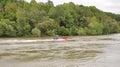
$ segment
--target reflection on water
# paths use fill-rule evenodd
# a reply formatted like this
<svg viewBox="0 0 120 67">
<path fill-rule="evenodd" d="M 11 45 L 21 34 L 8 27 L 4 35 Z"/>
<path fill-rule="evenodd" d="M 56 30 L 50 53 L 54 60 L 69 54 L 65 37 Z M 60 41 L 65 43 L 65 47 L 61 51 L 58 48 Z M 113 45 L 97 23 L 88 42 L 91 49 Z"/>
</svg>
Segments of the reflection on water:
<svg viewBox="0 0 120 67">
<path fill-rule="evenodd" d="M 32 67 L 118 67 L 120 66 L 119 63 L 120 59 L 118 59 L 120 54 L 120 50 L 119 52 L 120 46 L 119 47 L 120 41 L 119 43 L 120 38 L 117 36 L 120 36 L 120 34 L 115 34 L 113 35 L 96 36 L 92 36 L 72 37 L 68 38 L 71 40 L 63 41 L 55 41 L 49 38 L 50 39 L 32 39 L 8 38 L 8 39 L 6 38 L 0 39 L 0 67 L 25 67 L 23 66 Z M 116 57 L 118 58 L 114 59 L 112 59 Z"/>
</svg>

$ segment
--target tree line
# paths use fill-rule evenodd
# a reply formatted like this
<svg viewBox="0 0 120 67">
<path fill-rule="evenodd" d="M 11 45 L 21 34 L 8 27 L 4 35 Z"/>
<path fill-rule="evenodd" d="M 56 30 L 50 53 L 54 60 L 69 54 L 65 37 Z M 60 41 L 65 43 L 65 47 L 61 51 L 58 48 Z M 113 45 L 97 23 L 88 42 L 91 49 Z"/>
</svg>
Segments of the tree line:
<svg viewBox="0 0 120 67">
<path fill-rule="evenodd" d="M 46 3 L 40 2 L 39 3 L 34 0 L 30 0 L 32 1 L 29 3 L 23 0 L 0 0 L 0 37 L 15 37 L 32 36 L 37 37 L 41 36 L 45 36 L 64 35 L 69 35 L 67 36 L 74 35 L 98 35 L 114 33 L 119 33 L 120 31 L 120 15 L 107 12 L 104 12 L 98 9 L 94 6 L 91 6 L 77 5 L 72 2 L 66 3 L 60 5 L 54 6 L 53 2 L 49 0 Z"/>
</svg>

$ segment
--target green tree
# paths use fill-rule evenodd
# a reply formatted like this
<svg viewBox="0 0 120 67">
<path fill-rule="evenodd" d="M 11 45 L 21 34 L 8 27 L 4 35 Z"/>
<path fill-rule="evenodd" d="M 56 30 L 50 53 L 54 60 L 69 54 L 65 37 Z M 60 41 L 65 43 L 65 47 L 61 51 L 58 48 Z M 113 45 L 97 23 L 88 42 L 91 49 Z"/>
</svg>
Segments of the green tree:
<svg viewBox="0 0 120 67">
<path fill-rule="evenodd" d="M 16 23 L 17 27 L 16 26 L 17 30 L 17 35 L 20 36 L 25 36 L 30 35 L 30 33 L 31 27 L 28 20 L 27 19 L 26 11 L 24 9 L 20 8 L 17 10 L 16 18 L 17 16 L 17 25 Z"/>
<path fill-rule="evenodd" d="M 116 22 L 117 21 L 107 16 L 103 16 L 102 20 L 100 21 L 103 22 L 104 29 L 103 30 L 104 34 L 115 33 L 117 33 L 119 30 L 119 24 L 120 23 Z"/>
<path fill-rule="evenodd" d="M 52 1 L 51 0 L 47 0 L 49 1 L 45 3 L 45 9 L 47 13 L 49 12 L 50 8 L 54 7 L 54 5 Z"/>
<path fill-rule="evenodd" d="M 70 33 L 69 29 L 64 27 L 61 27 L 57 29 L 57 34 L 60 35 L 66 35 L 64 36 L 69 35 L 70 35 Z"/>
<path fill-rule="evenodd" d="M 0 19 L 3 19 L 4 17 L 4 9 L 2 4 L 0 4 Z"/>
<path fill-rule="evenodd" d="M 97 17 L 93 17 L 92 19 L 91 17 L 91 20 L 89 24 L 88 25 L 88 31 L 89 29 L 88 34 L 94 35 L 98 35 L 97 34 L 99 35 L 103 33 L 103 27 L 102 23 L 99 22 L 96 18 Z"/>
<path fill-rule="evenodd" d="M 17 7 L 17 3 L 11 2 L 7 2 L 7 4 L 5 6 L 5 18 L 10 19 L 8 20 L 16 21 L 16 17 Z"/>
<path fill-rule="evenodd" d="M 35 28 L 33 28 L 32 31 L 32 35 L 36 37 L 40 37 L 41 35 L 41 31 L 39 29 Z"/>
<path fill-rule="evenodd" d="M 42 34 L 47 34 L 45 33 L 49 30 L 52 30 L 58 28 L 59 27 L 58 23 L 55 23 L 57 22 L 53 19 L 48 18 L 50 17 L 44 17 L 43 21 L 42 22 L 37 24 L 37 28 L 41 30 Z"/>
<path fill-rule="evenodd" d="M 5 6 L 7 2 L 13 2 L 17 3 L 17 0 L 0 0 L 0 5 L 1 3 L 4 7 Z"/>
<path fill-rule="evenodd" d="M 55 36 L 57 34 L 56 30 L 47 30 L 47 32 L 46 32 L 48 36 Z"/>
<path fill-rule="evenodd" d="M 119 27 L 120 27 L 118 23 L 118 22 L 115 21 L 117 20 L 112 20 L 112 22 L 110 24 L 110 29 L 111 31 L 109 32 L 114 33 L 118 33 L 119 31 Z"/>
<path fill-rule="evenodd" d="M 72 26 L 69 31 L 70 31 L 70 35 L 77 35 L 78 28 L 74 26 Z"/>
<path fill-rule="evenodd" d="M 15 31 L 14 26 L 11 25 L 15 25 L 13 24 L 15 23 L 7 19 L 1 19 L 0 24 L 0 36 L 16 36 L 16 29 Z"/>
<path fill-rule="evenodd" d="M 80 27 L 77 32 L 78 35 L 83 36 L 81 35 L 86 35 L 86 30 L 84 28 Z"/>
</svg>

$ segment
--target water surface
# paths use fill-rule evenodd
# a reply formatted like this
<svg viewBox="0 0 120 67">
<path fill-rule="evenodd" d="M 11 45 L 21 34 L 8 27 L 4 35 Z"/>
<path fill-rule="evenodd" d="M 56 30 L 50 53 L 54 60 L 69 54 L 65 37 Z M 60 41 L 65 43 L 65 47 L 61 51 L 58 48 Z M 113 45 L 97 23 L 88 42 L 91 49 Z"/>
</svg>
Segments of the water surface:
<svg viewBox="0 0 120 67">
<path fill-rule="evenodd" d="M 92 36 L 84 36 L 68 37 L 70 38 L 66 41 L 55 41 L 51 39 L 53 38 L 0 38 L 0 67 L 120 67 L 120 34 L 114 34 L 112 35 Z"/>
</svg>

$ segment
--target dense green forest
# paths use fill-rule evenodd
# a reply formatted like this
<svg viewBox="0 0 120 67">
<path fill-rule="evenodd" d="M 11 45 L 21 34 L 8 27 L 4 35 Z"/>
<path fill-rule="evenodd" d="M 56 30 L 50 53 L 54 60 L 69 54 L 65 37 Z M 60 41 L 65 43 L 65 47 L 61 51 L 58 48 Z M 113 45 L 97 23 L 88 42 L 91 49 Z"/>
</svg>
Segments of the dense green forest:
<svg viewBox="0 0 120 67">
<path fill-rule="evenodd" d="M 91 6 L 77 5 L 71 2 L 69 3 L 65 3 L 60 5 L 54 6 L 53 2 L 49 0 L 45 3 L 41 2 L 37 3 L 35 0 L 31 0 L 31 2 L 29 3 L 23 0 L 0 0 L 0 37 L 12 37 L 31 36 L 36 36 L 34 37 L 43 36 L 47 36 L 62 35 L 66 35 L 70 36 L 71 35 L 98 35 L 114 33 L 119 33 L 120 31 L 120 15 L 102 11 L 93 6 Z"/>
</svg>

